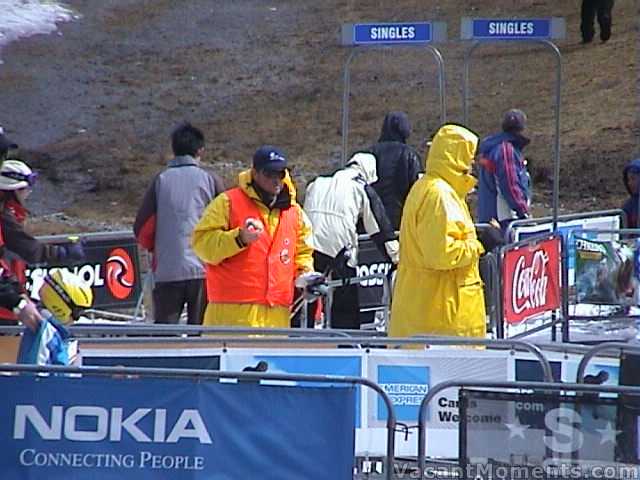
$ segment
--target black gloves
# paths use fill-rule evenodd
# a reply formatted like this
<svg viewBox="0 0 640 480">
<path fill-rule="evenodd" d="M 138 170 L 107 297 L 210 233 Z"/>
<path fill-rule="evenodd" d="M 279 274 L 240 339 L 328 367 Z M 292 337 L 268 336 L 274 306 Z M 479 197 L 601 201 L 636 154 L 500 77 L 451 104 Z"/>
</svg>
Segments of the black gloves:
<svg viewBox="0 0 640 480">
<path fill-rule="evenodd" d="M 64 244 L 58 245 L 58 259 L 64 261 L 74 261 L 83 260 L 85 257 L 83 242 L 79 241 L 80 242 L 72 242 Z"/>
<path fill-rule="evenodd" d="M 502 246 L 506 243 L 501 230 L 492 226 L 484 227 L 477 230 L 478 241 L 479 240 L 483 246 L 486 252 L 490 252 L 496 248 Z"/>
</svg>

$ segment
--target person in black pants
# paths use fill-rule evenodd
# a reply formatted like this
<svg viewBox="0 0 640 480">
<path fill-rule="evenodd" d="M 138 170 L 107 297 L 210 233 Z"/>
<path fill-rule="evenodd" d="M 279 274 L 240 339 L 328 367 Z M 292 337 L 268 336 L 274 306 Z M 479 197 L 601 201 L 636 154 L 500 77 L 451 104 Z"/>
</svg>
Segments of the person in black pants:
<svg viewBox="0 0 640 480">
<path fill-rule="evenodd" d="M 611 36 L 612 18 L 612 9 L 614 4 L 614 0 L 582 0 L 581 11 L 581 26 L 582 42 L 587 43 L 591 42 L 595 34 L 594 23 L 596 16 L 600 29 L 600 38 L 603 43 L 609 40 Z"/>
</svg>

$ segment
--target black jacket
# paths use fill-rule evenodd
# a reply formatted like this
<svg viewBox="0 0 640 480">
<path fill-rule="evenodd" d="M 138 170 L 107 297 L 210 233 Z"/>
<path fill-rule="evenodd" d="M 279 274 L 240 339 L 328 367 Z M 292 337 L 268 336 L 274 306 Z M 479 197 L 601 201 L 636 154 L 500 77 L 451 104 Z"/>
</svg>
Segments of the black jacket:
<svg viewBox="0 0 640 480">
<path fill-rule="evenodd" d="M 410 133 L 410 124 L 407 115 L 403 112 L 391 112 L 385 116 L 380 137 L 377 143 L 368 150 L 375 155 L 377 160 L 377 167 L 378 181 L 372 185 L 384 205 L 394 229 L 399 230 L 403 207 L 407 196 L 412 185 L 418 178 L 423 169 L 418 155 L 414 149 L 405 143 Z"/>
</svg>

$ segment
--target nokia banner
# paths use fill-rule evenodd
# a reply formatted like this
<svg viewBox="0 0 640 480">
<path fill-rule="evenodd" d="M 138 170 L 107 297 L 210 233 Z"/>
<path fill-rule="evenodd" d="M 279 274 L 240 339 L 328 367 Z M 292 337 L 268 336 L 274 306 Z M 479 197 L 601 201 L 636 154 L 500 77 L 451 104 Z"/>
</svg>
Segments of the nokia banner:
<svg viewBox="0 0 640 480">
<path fill-rule="evenodd" d="M 2 420 L 0 424 L 0 470 L 3 480 L 20 480 L 33 478 L 75 480 L 93 479 L 150 480 L 161 478 L 184 480 L 197 478 L 216 479 L 267 479 L 303 478 L 307 480 L 350 479 L 352 474 L 354 442 L 354 389 L 350 387 L 320 388 L 314 387 L 261 385 L 257 383 L 223 383 L 191 379 L 103 378 L 56 376 L 45 377 L 21 375 L 0 377 Z"/>
</svg>

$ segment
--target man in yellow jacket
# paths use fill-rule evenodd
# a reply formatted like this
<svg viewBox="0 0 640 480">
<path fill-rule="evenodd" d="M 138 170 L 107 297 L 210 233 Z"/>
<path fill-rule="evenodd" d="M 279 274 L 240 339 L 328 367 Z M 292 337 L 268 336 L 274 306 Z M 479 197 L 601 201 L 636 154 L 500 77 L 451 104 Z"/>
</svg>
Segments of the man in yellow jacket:
<svg viewBox="0 0 640 480">
<path fill-rule="evenodd" d="M 267 145 L 256 150 L 253 159 L 253 168 L 240 173 L 238 186 L 219 195 L 208 205 L 193 232 L 192 243 L 194 252 L 206 265 L 206 275 L 208 303 L 203 325 L 272 328 L 287 328 L 290 324 L 289 315 L 294 293 L 294 283 L 297 277 L 313 270 L 310 222 L 295 199 L 295 190 L 287 172 L 287 161 L 283 153 L 275 147 Z"/>
<path fill-rule="evenodd" d="M 465 198 L 477 181 L 470 173 L 479 137 L 463 126 L 449 124 L 442 126 L 433 139 L 427 158 L 425 175 L 414 184 L 406 200 L 401 222 L 400 239 L 400 259 L 393 297 L 389 335 L 396 337 L 414 336 L 419 334 L 476 337 L 484 337 L 486 332 L 483 287 L 479 273 L 479 257 L 485 251 L 477 236 Z"/>
</svg>

